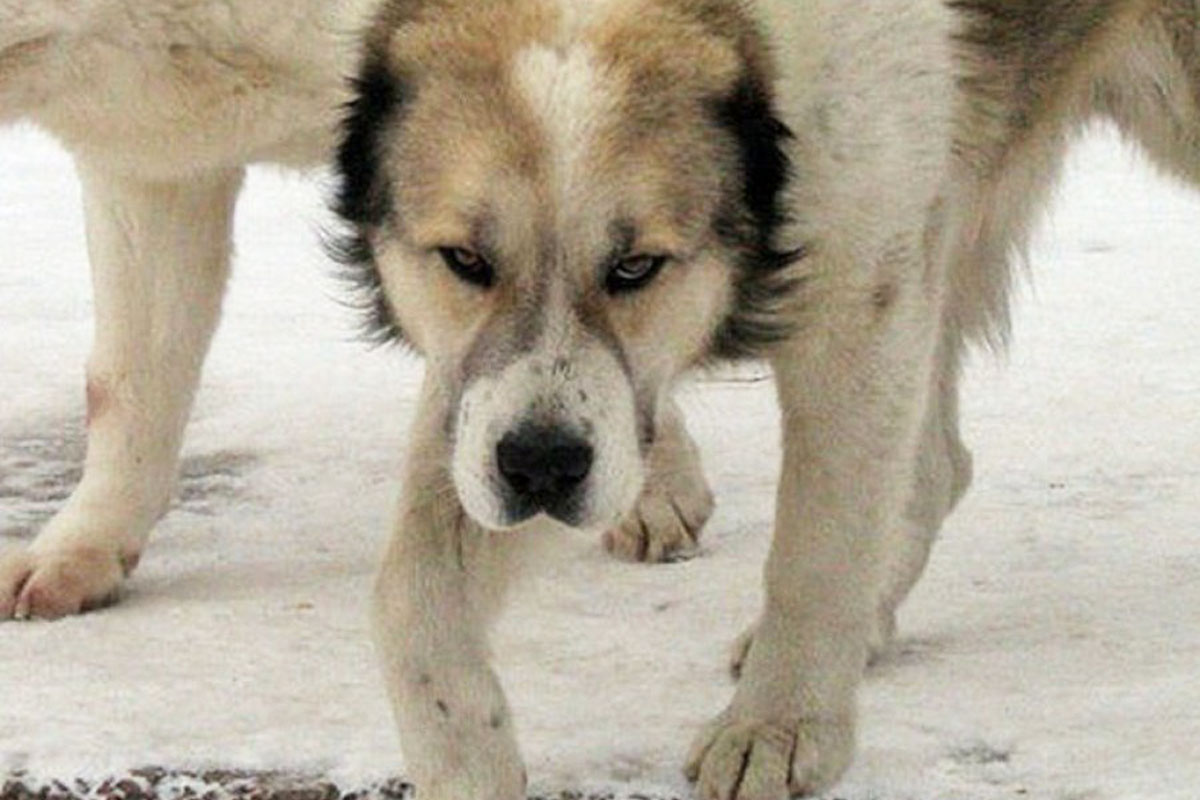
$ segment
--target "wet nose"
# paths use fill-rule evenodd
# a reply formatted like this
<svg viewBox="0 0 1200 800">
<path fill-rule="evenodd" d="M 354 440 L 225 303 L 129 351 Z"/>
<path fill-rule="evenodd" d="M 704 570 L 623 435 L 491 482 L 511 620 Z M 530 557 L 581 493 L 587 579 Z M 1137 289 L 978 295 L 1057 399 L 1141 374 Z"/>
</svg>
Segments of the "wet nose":
<svg viewBox="0 0 1200 800">
<path fill-rule="evenodd" d="M 558 506 L 569 497 L 587 476 L 591 468 L 594 456 L 592 448 L 585 440 L 560 428 L 537 426 L 524 426 L 505 435 L 497 445 L 497 460 L 500 473 L 516 494 L 546 509 Z"/>
</svg>

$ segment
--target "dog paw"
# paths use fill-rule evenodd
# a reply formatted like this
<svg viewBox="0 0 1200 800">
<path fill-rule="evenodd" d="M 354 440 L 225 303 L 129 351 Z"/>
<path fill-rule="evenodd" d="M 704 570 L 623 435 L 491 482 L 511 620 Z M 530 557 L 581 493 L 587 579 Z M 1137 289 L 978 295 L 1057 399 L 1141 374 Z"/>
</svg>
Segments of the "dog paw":
<svg viewBox="0 0 1200 800">
<path fill-rule="evenodd" d="M 132 569 L 136 559 L 122 558 L 115 549 L 93 546 L 73 546 L 38 551 L 32 548 L 0 554 L 0 621 L 10 619 L 56 619 L 101 607 L 114 601 L 123 578 Z"/>
<path fill-rule="evenodd" d="M 726 711 L 706 728 L 696 740 L 685 767 L 685 775 L 696 784 L 698 800 L 784 800 L 796 796 L 808 796 L 825 790 L 840 778 L 850 764 L 854 747 L 854 727 L 851 720 L 802 720 L 788 723 L 753 719 L 740 721 Z"/>
<path fill-rule="evenodd" d="M 647 486 L 635 508 L 618 527 L 605 533 L 603 541 L 606 550 L 621 560 L 654 563 L 686 560 L 697 555 L 700 532 L 714 510 L 714 498 L 700 475 L 698 484 L 667 486 Z"/>
</svg>

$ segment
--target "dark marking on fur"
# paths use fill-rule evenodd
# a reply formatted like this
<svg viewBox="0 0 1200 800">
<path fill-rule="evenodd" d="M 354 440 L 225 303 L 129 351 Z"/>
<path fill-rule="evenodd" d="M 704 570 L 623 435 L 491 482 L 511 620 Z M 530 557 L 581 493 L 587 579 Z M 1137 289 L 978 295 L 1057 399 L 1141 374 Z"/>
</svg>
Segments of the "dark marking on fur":
<svg viewBox="0 0 1200 800">
<path fill-rule="evenodd" d="M 657 439 L 658 434 L 657 413 L 657 399 L 654 393 L 642 387 L 635 387 L 636 400 L 635 405 L 639 451 L 644 458 L 649 456 L 650 451 Z"/>
<path fill-rule="evenodd" d="M 441 699 L 437 699 L 435 703 L 437 710 L 445 717 L 450 717 L 450 710 L 448 705 L 445 701 Z"/>
<path fill-rule="evenodd" d="M 106 382 L 99 377 L 89 376 L 86 382 L 86 425 L 90 427 L 107 412 L 111 404 L 112 396 Z"/>
<path fill-rule="evenodd" d="M 721 358 L 757 357 L 774 344 L 787 338 L 794 331 L 785 307 L 801 282 L 786 269 L 806 255 L 804 249 L 780 250 L 775 239 L 788 218 L 783 205 L 783 193 L 793 173 L 784 145 L 794 134 L 774 115 L 768 93 L 757 81 L 747 76 L 738 82 L 731 94 L 713 104 L 715 122 L 734 139 L 741 170 L 739 185 L 714 224 L 716 235 L 739 255 L 738 274 L 735 281 L 733 306 L 715 336 L 712 353 Z"/>
<path fill-rule="evenodd" d="M 493 711 L 489 717 L 488 723 L 490 728 L 494 730 L 502 728 L 505 723 L 506 715 L 502 709 L 498 709 Z"/>
<path fill-rule="evenodd" d="M 50 35 L 45 35 L 40 37 L 15 44 L 0 52 L 0 78 L 6 79 L 15 74 L 19 71 L 32 66 L 34 62 L 48 52 L 57 41 L 57 37 Z"/>
<path fill-rule="evenodd" d="M 352 81 L 353 99 L 347 104 L 341 140 L 336 157 L 338 185 L 332 208 L 346 225 L 346 233 L 326 238 L 326 251 L 342 268 L 342 276 L 356 295 L 353 305 L 366 315 L 361 330 L 368 341 L 379 344 L 404 340 L 404 335 L 384 291 L 371 240 L 372 233 L 387 222 L 394 212 L 394 197 L 385 175 L 383 138 L 392 131 L 411 92 L 387 66 L 382 54 L 372 53 L 365 58 L 358 76 Z"/>
<path fill-rule="evenodd" d="M 140 552 L 129 552 L 120 554 L 119 558 L 122 572 L 125 577 L 129 577 L 140 563 L 141 556 Z"/>
<path fill-rule="evenodd" d="M 871 303 L 875 310 L 881 315 L 889 310 L 895 303 L 898 297 L 899 290 L 896 284 L 888 282 L 880 285 L 876 287 L 871 296 Z"/>
<path fill-rule="evenodd" d="M 470 523 L 464 509 L 458 504 L 456 513 L 457 517 L 453 529 L 456 561 L 460 572 L 467 572 L 466 538 L 468 534 L 468 527 Z"/>
</svg>

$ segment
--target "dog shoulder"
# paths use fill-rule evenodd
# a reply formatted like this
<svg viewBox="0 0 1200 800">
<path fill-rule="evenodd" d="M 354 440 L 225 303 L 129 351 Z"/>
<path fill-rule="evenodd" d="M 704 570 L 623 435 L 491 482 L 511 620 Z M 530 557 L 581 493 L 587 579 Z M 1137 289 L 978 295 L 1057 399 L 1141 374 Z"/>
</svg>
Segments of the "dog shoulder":
<svg viewBox="0 0 1200 800">
<path fill-rule="evenodd" d="M 806 241 L 839 240 L 859 253 L 885 250 L 897 236 L 923 231 L 930 210 L 949 178 L 956 85 L 952 15 L 939 0 L 878 0 L 844 3 L 821 0 L 811 3 L 765 2 L 759 5 L 779 68 L 776 102 L 785 122 L 795 133 L 793 159 L 797 178 L 792 182 L 790 202 L 798 237 Z"/>
</svg>

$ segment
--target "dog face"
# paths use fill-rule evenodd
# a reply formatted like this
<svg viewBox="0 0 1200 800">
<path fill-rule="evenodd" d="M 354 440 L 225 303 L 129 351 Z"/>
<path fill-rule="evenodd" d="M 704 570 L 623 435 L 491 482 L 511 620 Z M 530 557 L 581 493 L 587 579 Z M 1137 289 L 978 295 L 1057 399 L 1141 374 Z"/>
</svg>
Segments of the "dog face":
<svg viewBox="0 0 1200 800">
<path fill-rule="evenodd" d="M 631 509 L 640 491 L 660 400 L 680 371 L 713 357 L 753 354 L 785 333 L 782 308 L 793 285 L 786 268 L 797 256 L 774 243 L 787 165 L 781 146 L 788 132 L 770 113 L 766 60 L 757 33 L 735 2 L 683 0 L 607 0 L 588 3 L 529 0 L 495 2 L 398 0 L 385 6 L 372 33 L 339 157 L 342 180 L 338 210 L 351 227 L 340 253 L 368 297 L 374 330 L 384 338 L 403 338 L 424 355 L 446 401 L 445 429 L 453 444 L 450 473 L 467 514 L 489 529 L 509 529 L 542 512 L 576 528 L 612 526 Z"/>
</svg>

